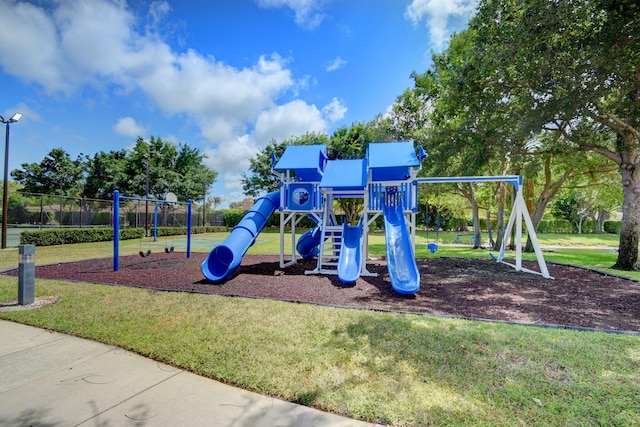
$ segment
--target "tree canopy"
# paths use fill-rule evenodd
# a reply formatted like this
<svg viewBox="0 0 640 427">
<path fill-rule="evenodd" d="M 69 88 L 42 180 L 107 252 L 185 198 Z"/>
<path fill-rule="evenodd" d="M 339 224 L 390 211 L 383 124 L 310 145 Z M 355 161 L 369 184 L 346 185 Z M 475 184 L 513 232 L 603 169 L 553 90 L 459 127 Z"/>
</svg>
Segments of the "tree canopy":
<svg viewBox="0 0 640 427">
<path fill-rule="evenodd" d="M 80 182 L 82 181 L 85 166 L 80 155 L 76 160 L 72 160 L 69 155 L 61 148 L 54 148 L 47 154 L 43 160 L 38 163 L 22 164 L 22 169 L 15 170 L 11 172 L 11 176 L 19 183 L 24 184 L 24 190 L 29 192 L 50 194 L 68 196 L 73 196 L 77 195 L 81 188 Z"/>
<path fill-rule="evenodd" d="M 433 56 L 433 66 L 423 74 L 414 74 L 414 87 L 398 98 L 393 117 L 395 126 L 410 126 L 400 131 L 411 135 L 411 126 L 424 126 L 413 130 L 413 138 L 424 143 L 429 154 L 429 173 L 459 175 L 508 173 L 524 175 L 525 180 L 533 180 L 541 174 L 545 178 L 534 217 L 539 221 L 548 202 L 568 180 L 593 168 L 594 160 L 589 153 L 596 153 L 617 166 L 621 176 L 624 198 L 623 222 L 616 268 L 633 269 L 638 259 L 638 240 L 640 236 L 640 158 L 637 147 L 640 139 L 640 4 L 631 0 L 480 0 L 476 14 L 470 21 L 467 29 L 453 36 L 447 50 Z"/>
<path fill-rule="evenodd" d="M 204 192 L 216 181 L 217 173 L 204 165 L 205 156 L 187 144 L 181 143 L 177 145 L 152 137 L 147 141 L 139 137 L 132 149 L 97 153 L 92 156 L 79 156 L 75 161 L 61 148 L 53 149 L 40 163 L 23 164 L 21 169 L 11 170 L 11 175 L 28 192 L 100 199 L 108 199 L 113 197 L 113 192 L 117 189 L 123 194 L 142 197 L 147 195 L 152 198 L 163 199 L 168 192 L 173 192 L 180 200 L 201 199 Z"/>
</svg>

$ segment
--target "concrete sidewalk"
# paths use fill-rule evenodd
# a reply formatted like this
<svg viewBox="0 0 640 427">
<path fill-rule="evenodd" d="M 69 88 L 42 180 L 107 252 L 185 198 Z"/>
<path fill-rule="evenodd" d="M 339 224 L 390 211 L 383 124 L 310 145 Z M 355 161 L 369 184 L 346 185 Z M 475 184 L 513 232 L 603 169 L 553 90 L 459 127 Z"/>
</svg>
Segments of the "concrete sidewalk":
<svg viewBox="0 0 640 427">
<path fill-rule="evenodd" d="M 368 424 L 239 389 L 145 358 L 119 348 L 19 324 L 0 320 L 0 426 L 66 426 L 89 425 L 112 426 L 253 426 L 370 426 Z"/>
</svg>

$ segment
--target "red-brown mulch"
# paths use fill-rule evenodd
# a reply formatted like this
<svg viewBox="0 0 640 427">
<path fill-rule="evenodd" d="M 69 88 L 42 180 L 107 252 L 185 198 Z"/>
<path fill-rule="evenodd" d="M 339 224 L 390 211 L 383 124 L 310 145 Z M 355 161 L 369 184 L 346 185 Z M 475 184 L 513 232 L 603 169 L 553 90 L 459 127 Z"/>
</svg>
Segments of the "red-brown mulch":
<svg viewBox="0 0 640 427">
<path fill-rule="evenodd" d="M 640 283 L 579 268 L 549 263 L 549 272 L 556 280 L 545 279 L 541 276 L 517 271 L 510 267 L 488 259 L 429 258 L 417 260 L 421 276 L 421 289 L 415 296 L 398 295 L 391 287 L 384 259 L 368 264 L 369 272 L 378 273 L 378 277 L 361 277 L 354 285 L 347 285 L 339 281 L 337 276 L 304 274 L 316 266 L 316 260 L 304 260 L 284 269 L 279 267 L 279 257 L 270 255 L 246 255 L 230 281 L 217 284 L 208 283 L 201 274 L 200 265 L 207 254 L 194 252 L 189 260 L 184 253 L 161 254 L 146 257 L 132 256 L 120 257 L 120 271 L 113 272 L 113 258 L 108 258 L 36 267 L 36 277 L 139 287 L 160 290 L 241 296 L 374 309 L 411 312 L 523 323 L 640 332 Z M 537 264 L 525 263 L 525 267 L 536 270 Z M 17 274 L 16 269 L 5 274 Z"/>
</svg>

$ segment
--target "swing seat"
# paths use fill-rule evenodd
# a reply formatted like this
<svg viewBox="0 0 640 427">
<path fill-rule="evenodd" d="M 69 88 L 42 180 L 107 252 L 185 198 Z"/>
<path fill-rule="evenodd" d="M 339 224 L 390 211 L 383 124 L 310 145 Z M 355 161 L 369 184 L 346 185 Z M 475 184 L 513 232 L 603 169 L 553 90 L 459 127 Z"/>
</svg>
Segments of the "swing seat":
<svg viewBox="0 0 640 427">
<path fill-rule="evenodd" d="M 172 245 L 169 249 L 169 247 L 165 247 L 165 253 L 172 253 L 174 252 L 174 248 Z"/>
<path fill-rule="evenodd" d="M 151 255 L 151 251 L 149 248 L 146 253 L 142 251 L 139 252 L 139 255 L 142 257 L 147 257 Z"/>
<path fill-rule="evenodd" d="M 429 243 L 427 246 L 428 250 L 432 253 L 433 253 L 437 252 L 438 248 L 438 245 L 434 243 Z"/>
</svg>

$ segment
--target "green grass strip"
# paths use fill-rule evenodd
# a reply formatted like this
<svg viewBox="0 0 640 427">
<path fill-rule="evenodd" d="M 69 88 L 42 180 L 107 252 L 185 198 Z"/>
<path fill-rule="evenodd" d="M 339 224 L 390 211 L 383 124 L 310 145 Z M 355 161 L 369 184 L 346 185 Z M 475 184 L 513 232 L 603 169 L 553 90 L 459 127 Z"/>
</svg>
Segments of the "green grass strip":
<svg viewBox="0 0 640 427">
<path fill-rule="evenodd" d="M 60 295 L 60 302 L 39 310 L 0 313 L 1 318 L 67 333 L 118 346 L 196 373 L 247 389 L 355 418 L 396 426 L 457 425 L 468 426 L 521 425 L 545 426 L 552 425 L 640 425 L 640 337 L 437 318 L 416 315 L 345 309 L 275 301 L 181 293 L 169 293 L 130 288 L 49 280 L 36 280 L 36 295 Z M 83 244 L 52 248 L 36 248 L 36 264 L 109 256 L 108 244 Z M 0 301 L 17 299 L 17 278 L 0 276 Z M 0 266 L 17 266 L 17 251 L 1 251 Z M 251 250 L 260 251 L 271 238 L 267 232 Z M 138 252 L 134 243 L 124 251 Z M 461 253 L 471 249 L 451 247 Z M 590 256 L 574 253 L 575 258 Z"/>
</svg>

